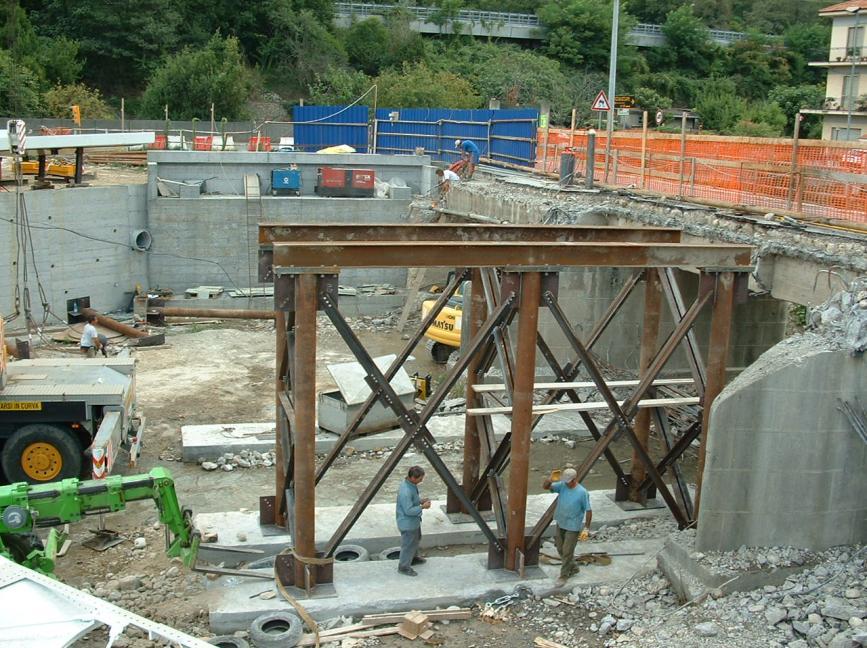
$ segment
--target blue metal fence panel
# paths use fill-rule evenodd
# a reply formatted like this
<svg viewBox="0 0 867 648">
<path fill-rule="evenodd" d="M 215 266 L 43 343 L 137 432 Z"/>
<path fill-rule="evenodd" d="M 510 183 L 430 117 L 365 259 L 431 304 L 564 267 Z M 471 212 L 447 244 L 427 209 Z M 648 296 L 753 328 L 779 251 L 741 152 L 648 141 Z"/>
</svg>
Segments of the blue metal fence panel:
<svg viewBox="0 0 867 648">
<path fill-rule="evenodd" d="M 300 106 L 293 109 L 295 149 L 303 151 L 315 151 L 326 147 L 345 144 L 354 147 L 357 152 L 364 153 L 368 152 L 368 118 L 369 110 L 367 106 L 360 105 L 351 107 L 341 106 Z"/>
<path fill-rule="evenodd" d="M 385 108 L 376 110 L 376 152 L 411 155 L 419 147 L 435 159 L 450 163 L 458 159 L 460 155 L 454 144 L 457 139 L 470 139 L 478 145 L 482 156 L 505 162 L 530 166 L 535 163 L 538 109 L 474 110 L 426 108 L 392 109 Z"/>
</svg>

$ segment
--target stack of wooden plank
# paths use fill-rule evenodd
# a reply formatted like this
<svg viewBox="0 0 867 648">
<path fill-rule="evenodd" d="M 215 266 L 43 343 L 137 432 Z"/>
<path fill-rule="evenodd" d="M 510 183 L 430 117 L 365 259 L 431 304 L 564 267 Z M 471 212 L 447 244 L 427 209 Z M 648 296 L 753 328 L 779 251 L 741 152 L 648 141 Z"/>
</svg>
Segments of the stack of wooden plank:
<svg viewBox="0 0 867 648">
<path fill-rule="evenodd" d="M 468 608 L 459 608 L 455 609 L 418 611 L 365 615 L 359 623 L 321 631 L 318 638 L 318 643 L 322 644 L 341 641 L 345 639 L 376 637 L 398 634 L 410 640 L 420 638 L 426 641 L 430 640 L 434 633 L 432 627 L 434 621 L 450 620 L 463 620 L 471 618 L 473 612 Z M 306 634 L 297 646 L 315 646 L 317 642 L 315 634 Z"/>
</svg>

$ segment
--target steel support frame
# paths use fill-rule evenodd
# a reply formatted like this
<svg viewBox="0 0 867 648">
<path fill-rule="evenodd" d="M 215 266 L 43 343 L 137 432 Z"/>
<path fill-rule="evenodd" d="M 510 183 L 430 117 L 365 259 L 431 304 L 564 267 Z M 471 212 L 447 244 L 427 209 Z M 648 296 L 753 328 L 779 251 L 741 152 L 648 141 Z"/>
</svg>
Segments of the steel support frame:
<svg viewBox="0 0 867 648">
<path fill-rule="evenodd" d="M 297 555 L 306 563 L 317 556 L 313 545 L 315 486 L 363 420 L 366 411 L 379 400 L 397 415 L 405 434 L 326 545 L 324 555 L 331 555 L 411 445 L 415 445 L 434 467 L 462 508 L 476 521 L 505 568 L 519 570 L 533 561 L 541 538 L 553 515 L 553 505 L 526 536 L 526 503 L 530 432 L 540 418 L 532 415 L 533 385 L 537 347 L 560 382 L 574 380 L 583 365 L 612 409 L 612 420 L 601 433 L 593 424 L 587 426 L 597 441 L 578 471 L 582 480 L 596 461 L 605 454 L 620 480 L 626 479 L 608 447 L 618 431 L 628 436 L 648 475 L 638 486 L 642 490 L 655 483 L 682 527 L 693 518 L 676 461 L 705 426 L 694 426 L 672 445 L 663 412 L 653 413 L 669 452 L 655 465 L 630 427 L 638 404 L 678 345 L 684 341 L 703 306 L 714 298 L 710 367 L 704 397 L 705 424 L 710 404 L 724 383 L 734 289 L 734 270 L 748 270 L 744 249 L 733 246 L 673 246 L 670 233 L 640 234 L 639 253 L 605 243 L 604 234 L 563 239 L 567 254 L 545 238 L 547 233 L 536 227 L 532 236 L 522 238 L 517 228 L 508 228 L 515 244 L 474 247 L 467 232 L 454 230 L 444 244 L 418 236 L 414 246 L 388 246 L 396 239 L 390 226 L 377 226 L 378 246 L 338 240 L 325 267 L 299 267 L 295 254 L 324 249 L 312 226 L 290 226 L 294 234 L 307 230 L 308 249 L 285 242 L 274 225 L 267 236 L 260 227 L 261 248 L 275 268 L 260 266 L 261 274 L 274 276 L 277 332 L 277 484 L 272 521 L 290 525 Z M 660 270 L 663 288 L 677 324 L 640 378 L 638 388 L 620 408 L 589 353 L 644 273 L 636 270 L 582 345 L 563 316 L 554 293 L 541 287 L 542 269 L 523 261 L 524 253 L 539 259 L 525 241 L 548 242 L 543 254 L 548 261 L 587 251 L 589 257 L 562 265 L 639 266 L 642 259 Z M 383 267 L 381 256 L 374 262 L 367 251 L 372 248 L 388 254 L 386 266 L 410 265 L 440 266 L 419 242 L 427 241 L 445 257 L 444 248 L 480 250 L 482 257 L 465 256 L 477 269 L 461 271 L 386 373 L 379 370 L 337 308 L 335 259 L 347 260 L 346 267 Z M 388 384 L 467 273 L 472 272 L 475 295 L 485 294 L 488 317 L 472 316 L 473 337 L 468 348 L 420 413 L 406 409 Z M 312 443 L 315 364 L 315 309 L 323 310 L 366 371 L 372 394 L 335 449 L 315 473 Z M 461 374 L 469 368 L 478 381 L 497 358 L 512 375 L 513 416 L 511 437 L 495 448 L 493 429 L 488 416 L 467 423 L 463 483 L 454 478 L 436 452 L 426 424 Z M 702 275 L 698 297 L 687 310 L 674 283 L 664 281 L 670 272 L 663 258 L 672 266 L 684 264 L 693 253 L 703 260 L 716 256 L 733 268 Z M 536 328 L 540 304 L 551 310 L 578 357 L 562 367 Z M 477 508 L 481 490 L 492 494 L 497 533 L 490 529 Z M 511 359 L 506 327 L 518 313 L 518 359 Z M 501 256 L 508 270 L 498 291 L 491 263 Z M 550 390 L 546 403 L 566 397 L 580 403 L 575 389 Z M 503 496 L 500 473 L 512 461 L 508 502 Z M 660 475 L 671 469 L 675 474 L 678 497 L 673 496 Z M 494 227 L 481 238 L 495 242 Z M 596 245 L 575 245 L 575 241 L 604 241 Z M 704 378 L 699 358 L 693 373 Z M 310 570 L 302 573 L 310 591 Z M 299 389 L 301 379 L 312 387 Z M 696 380 L 701 391 L 705 381 Z"/>
</svg>

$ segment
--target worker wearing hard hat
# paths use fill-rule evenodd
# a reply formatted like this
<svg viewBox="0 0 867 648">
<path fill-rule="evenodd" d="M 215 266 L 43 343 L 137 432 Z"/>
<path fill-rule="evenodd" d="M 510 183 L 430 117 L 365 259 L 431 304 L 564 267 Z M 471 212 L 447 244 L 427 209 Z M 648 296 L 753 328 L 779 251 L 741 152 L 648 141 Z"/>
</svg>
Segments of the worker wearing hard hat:
<svg viewBox="0 0 867 648">
<path fill-rule="evenodd" d="M 578 483 L 577 472 L 571 468 L 563 470 L 559 482 L 546 479 L 543 483 L 543 488 L 559 494 L 554 516 L 557 526 L 554 538 L 556 547 L 562 561 L 559 577 L 556 583 L 557 588 L 565 585 L 568 578 L 578 572 L 578 568 L 574 561 L 574 551 L 578 541 L 586 541 L 589 536 L 589 530 L 592 518 L 592 511 L 588 491 Z"/>
<path fill-rule="evenodd" d="M 479 162 L 480 156 L 480 150 L 476 144 L 470 140 L 463 140 L 457 139 L 455 142 L 455 148 L 461 151 L 462 159 L 466 162 L 467 170 L 464 176 L 468 180 L 472 178 L 476 166 Z"/>
</svg>

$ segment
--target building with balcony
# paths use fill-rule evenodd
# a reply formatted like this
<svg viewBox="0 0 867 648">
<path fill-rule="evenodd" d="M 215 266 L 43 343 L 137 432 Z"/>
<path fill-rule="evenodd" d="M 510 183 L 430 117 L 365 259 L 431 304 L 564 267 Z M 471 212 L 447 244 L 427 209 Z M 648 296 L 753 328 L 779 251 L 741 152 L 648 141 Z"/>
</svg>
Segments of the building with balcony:
<svg viewBox="0 0 867 648">
<path fill-rule="evenodd" d="M 802 112 L 823 115 L 823 139 L 840 140 L 857 140 L 867 133 L 867 48 L 865 38 L 867 27 L 867 0 L 851 0 L 826 7 L 819 12 L 820 16 L 831 18 L 833 22 L 829 55 L 826 61 L 810 62 L 810 66 L 827 68 L 826 103 L 821 110 L 806 110 Z"/>
</svg>

